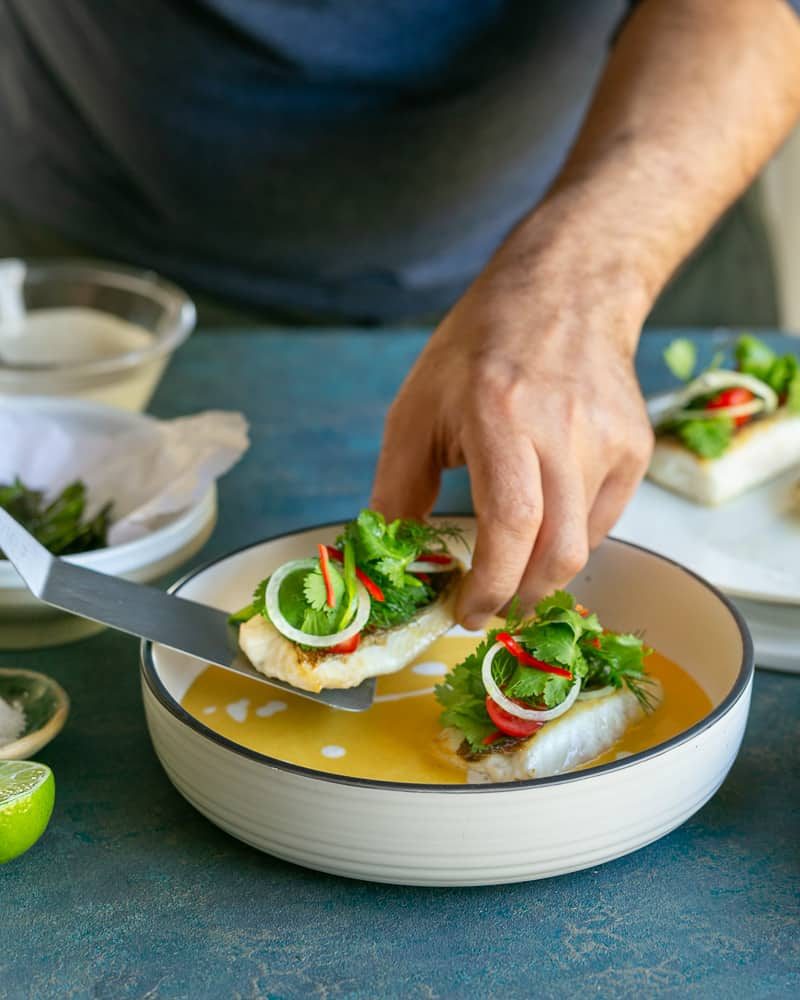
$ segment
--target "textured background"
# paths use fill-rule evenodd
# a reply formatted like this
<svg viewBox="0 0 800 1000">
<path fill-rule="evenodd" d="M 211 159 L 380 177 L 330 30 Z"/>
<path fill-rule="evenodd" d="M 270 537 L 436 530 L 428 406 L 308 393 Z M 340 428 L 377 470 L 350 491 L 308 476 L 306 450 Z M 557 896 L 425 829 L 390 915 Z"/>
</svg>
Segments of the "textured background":
<svg viewBox="0 0 800 1000">
<path fill-rule="evenodd" d="M 0 665 L 40 669 L 55 676 L 72 696 L 73 713 L 64 733 L 39 756 L 56 771 L 57 803 L 48 832 L 28 854 L 0 870 L 0 996 L 4 1000 L 62 998 L 193 998 L 558 997 L 790 997 L 800 994 L 799 815 L 800 677 L 758 672 L 745 745 L 722 791 L 698 814 L 667 838 L 615 863 L 545 882 L 467 890 L 384 887 L 316 874 L 258 853 L 223 834 L 192 810 L 169 785 L 147 740 L 138 688 L 136 640 L 107 632 L 76 645 L 29 653 L 0 653 Z M 269 534 L 351 514 L 367 499 L 384 409 L 423 339 L 422 334 L 272 332 L 193 337 L 169 371 L 152 408 L 163 417 L 214 407 L 244 409 L 252 423 L 253 450 L 221 484 L 221 522 L 200 560 Z M 661 336 L 648 335 L 639 355 L 646 390 L 658 389 Z M 447 482 L 441 508 L 463 509 L 469 501 L 463 476 L 455 474 Z"/>
</svg>

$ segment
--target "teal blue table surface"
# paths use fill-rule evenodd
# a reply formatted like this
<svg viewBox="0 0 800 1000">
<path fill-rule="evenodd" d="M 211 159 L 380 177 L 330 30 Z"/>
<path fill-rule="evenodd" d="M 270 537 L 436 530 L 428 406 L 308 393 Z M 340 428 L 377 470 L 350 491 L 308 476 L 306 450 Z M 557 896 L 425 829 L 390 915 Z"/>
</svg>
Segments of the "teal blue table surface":
<svg viewBox="0 0 800 1000">
<path fill-rule="evenodd" d="M 668 837 L 615 863 L 548 881 L 464 890 L 404 888 L 352 882 L 294 867 L 236 842 L 198 815 L 170 786 L 149 744 L 140 701 L 137 641 L 110 632 L 57 649 L 0 655 L 0 665 L 46 670 L 70 693 L 74 709 L 65 731 L 39 755 L 57 775 L 57 804 L 48 832 L 28 854 L 0 869 L 0 996 L 3 1000 L 59 998 L 382 998 L 736 997 L 800 996 L 800 740 L 800 677 L 758 671 L 747 737 L 723 789 L 700 812 Z M 220 524 L 197 563 L 274 533 L 349 516 L 367 501 L 384 412 L 424 339 L 422 332 L 250 331 L 196 334 L 174 359 L 152 405 L 153 413 L 165 418 L 209 408 L 243 409 L 251 422 L 252 449 L 220 485 Z M 637 363 L 646 392 L 669 384 L 659 359 L 667 334 L 646 334 Z M 466 478 L 455 472 L 445 482 L 440 509 L 455 511 L 470 507 Z M 699 336 L 706 358 L 724 334 Z"/>
</svg>

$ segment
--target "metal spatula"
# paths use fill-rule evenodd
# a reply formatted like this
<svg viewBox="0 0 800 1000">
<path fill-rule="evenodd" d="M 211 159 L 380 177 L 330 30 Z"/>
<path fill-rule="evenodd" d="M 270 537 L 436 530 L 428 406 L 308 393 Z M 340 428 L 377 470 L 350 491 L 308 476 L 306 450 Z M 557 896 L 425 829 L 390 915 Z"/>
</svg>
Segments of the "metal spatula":
<svg viewBox="0 0 800 1000">
<path fill-rule="evenodd" d="M 295 688 L 285 682 L 267 677 L 255 670 L 239 650 L 233 628 L 229 625 L 227 613 L 156 589 L 103 574 L 65 561 L 54 556 L 4 510 L 0 507 L 0 548 L 15 567 L 33 595 L 48 604 L 129 634 L 153 641 L 220 667 L 338 709 L 360 712 L 370 708 L 374 700 L 375 678 L 370 679 L 351 689 L 323 691 L 317 694 Z"/>
</svg>

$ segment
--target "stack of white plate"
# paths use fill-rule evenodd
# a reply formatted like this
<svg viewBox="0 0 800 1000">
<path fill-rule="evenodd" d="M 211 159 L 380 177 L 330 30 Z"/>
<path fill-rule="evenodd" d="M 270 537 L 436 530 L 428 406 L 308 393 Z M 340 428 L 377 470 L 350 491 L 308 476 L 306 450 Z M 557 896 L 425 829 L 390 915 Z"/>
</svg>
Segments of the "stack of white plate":
<svg viewBox="0 0 800 1000">
<path fill-rule="evenodd" d="M 753 636 L 757 665 L 800 674 L 800 470 L 795 470 L 718 508 L 701 507 L 650 482 L 644 482 L 613 532 L 616 537 L 645 546 L 679 562 L 699 574 L 729 596 L 744 615 Z"/>
</svg>

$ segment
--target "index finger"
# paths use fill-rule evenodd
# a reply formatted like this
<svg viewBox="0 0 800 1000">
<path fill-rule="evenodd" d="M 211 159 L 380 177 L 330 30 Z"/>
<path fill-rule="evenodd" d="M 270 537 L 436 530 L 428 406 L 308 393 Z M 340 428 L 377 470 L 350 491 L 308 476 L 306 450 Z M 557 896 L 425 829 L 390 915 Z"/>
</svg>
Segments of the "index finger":
<svg viewBox="0 0 800 1000">
<path fill-rule="evenodd" d="M 526 436 L 518 436 L 486 427 L 464 440 L 464 452 L 469 473 L 478 532 L 472 567 L 463 584 L 459 598 L 457 616 L 465 627 L 477 628 L 512 599 L 516 593 L 532 552 L 542 521 L 542 491 L 539 461 L 532 441 Z"/>
</svg>

